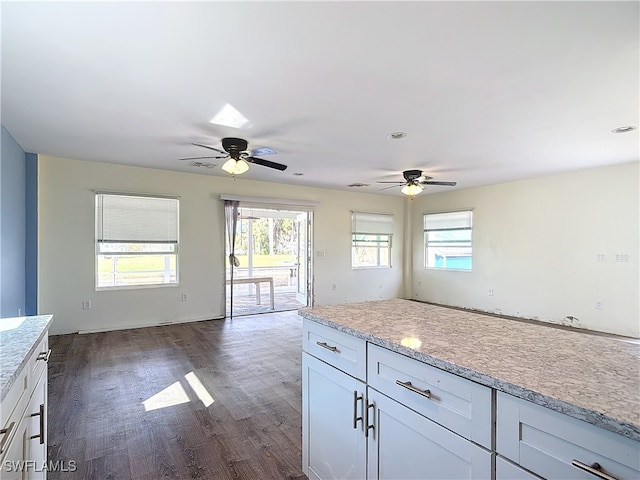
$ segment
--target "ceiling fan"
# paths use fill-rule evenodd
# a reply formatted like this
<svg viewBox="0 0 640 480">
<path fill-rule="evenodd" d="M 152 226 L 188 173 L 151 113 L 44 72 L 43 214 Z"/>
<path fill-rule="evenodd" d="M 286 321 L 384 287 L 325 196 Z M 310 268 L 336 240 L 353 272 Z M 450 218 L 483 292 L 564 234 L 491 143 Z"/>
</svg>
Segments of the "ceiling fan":
<svg viewBox="0 0 640 480">
<path fill-rule="evenodd" d="M 219 153 L 223 155 L 180 158 L 180 160 L 193 160 L 209 158 L 212 159 L 221 159 L 228 158 L 221 168 L 225 171 L 234 175 L 239 175 L 246 172 L 249 168 L 249 163 L 267 167 L 282 171 L 286 170 L 287 166 L 279 163 L 256 157 L 253 155 L 269 155 L 278 153 L 274 150 L 267 147 L 255 149 L 250 152 L 247 151 L 248 143 L 245 139 L 227 137 L 222 139 L 222 146 L 223 150 L 203 144 L 193 143 L 191 144 L 199 146 Z"/>
<path fill-rule="evenodd" d="M 421 170 L 413 169 L 411 170 L 406 170 L 403 172 L 404 182 L 397 182 L 379 181 L 376 183 L 394 183 L 395 185 L 383 189 L 391 188 L 402 185 L 401 193 L 410 196 L 414 196 L 422 192 L 425 185 L 455 186 L 457 182 L 432 181 L 432 177 L 423 175 Z"/>
</svg>

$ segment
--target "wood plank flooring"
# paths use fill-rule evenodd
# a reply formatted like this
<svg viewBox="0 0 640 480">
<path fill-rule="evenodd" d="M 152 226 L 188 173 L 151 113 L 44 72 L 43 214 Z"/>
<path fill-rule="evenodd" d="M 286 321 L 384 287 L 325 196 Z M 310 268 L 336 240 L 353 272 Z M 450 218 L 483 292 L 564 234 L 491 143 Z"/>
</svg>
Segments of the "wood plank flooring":
<svg viewBox="0 0 640 480">
<path fill-rule="evenodd" d="M 218 320 L 93 334 L 52 336 L 50 340 L 48 432 L 50 461 L 77 462 L 76 472 L 48 472 L 49 480 L 100 479 L 153 480 L 170 479 L 304 479 L 301 456 L 301 318 L 294 311 Z"/>
</svg>

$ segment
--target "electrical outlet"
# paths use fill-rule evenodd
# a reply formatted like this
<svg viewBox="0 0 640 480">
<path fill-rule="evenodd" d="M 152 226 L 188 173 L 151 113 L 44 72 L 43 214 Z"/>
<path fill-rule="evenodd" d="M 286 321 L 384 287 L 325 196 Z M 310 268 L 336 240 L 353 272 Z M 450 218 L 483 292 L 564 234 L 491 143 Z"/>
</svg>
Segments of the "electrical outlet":
<svg viewBox="0 0 640 480">
<path fill-rule="evenodd" d="M 337 288 L 336 284 L 332 284 L 332 289 L 334 292 Z"/>
<path fill-rule="evenodd" d="M 494 289 L 489 289 L 488 291 L 488 295 L 491 296 L 495 295 L 494 294 Z"/>
<path fill-rule="evenodd" d="M 188 301 L 188 295 L 185 293 L 183 293 L 181 297 L 182 302 L 184 302 Z"/>
<path fill-rule="evenodd" d="M 21 307 L 18 307 L 18 315 L 17 315 L 18 317 L 22 316 L 22 311 Z"/>
<path fill-rule="evenodd" d="M 86 300 L 82 302 L 82 309 L 85 310 L 90 310 L 91 308 L 91 302 L 90 300 Z"/>
<path fill-rule="evenodd" d="M 603 310 L 604 308 L 604 303 L 601 301 L 596 301 L 595 304 L 595 309 L 598 310 Z"/>
</svg>

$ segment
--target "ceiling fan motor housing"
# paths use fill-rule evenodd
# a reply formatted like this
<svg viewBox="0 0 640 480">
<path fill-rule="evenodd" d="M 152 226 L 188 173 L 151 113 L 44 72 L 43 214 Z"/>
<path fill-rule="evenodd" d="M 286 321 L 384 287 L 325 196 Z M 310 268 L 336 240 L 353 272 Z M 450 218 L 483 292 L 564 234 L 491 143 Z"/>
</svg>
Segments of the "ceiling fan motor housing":
<svg viewBox="0 0 640 480">
<path fill-rule="evenodd" d="M 233 138 L 229 137 L 222 139 L 222 146 L 225 151 L 229 153 L 232 158 L 237 158 L 238 155 L 246 150 L 247 150 L 248 144 L 246 140 L 238 138 Z"/>
<path fill-rule="evenodd" d="M 407 170 L 402 173 L 404 177 L 407 182 L 411 182 L 416 180 L 422 176 L 422 171 L 420 170 Z"/>
</svg>

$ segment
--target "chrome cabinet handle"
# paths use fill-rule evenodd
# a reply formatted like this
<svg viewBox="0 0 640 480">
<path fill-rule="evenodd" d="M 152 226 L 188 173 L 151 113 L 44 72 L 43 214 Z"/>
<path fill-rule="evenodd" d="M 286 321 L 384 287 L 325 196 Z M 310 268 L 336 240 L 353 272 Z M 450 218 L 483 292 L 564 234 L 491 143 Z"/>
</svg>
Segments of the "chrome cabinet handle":
<svg viewBox="0 0 640 480">
<path fill-rule="evenodd" d="M 48 349 L 48 351 L 39 353 L 37 358 L 36 359 L 37 361 L 42 360 L 46 361 L 47 363 L 51 354 L 51 349 Z"/>
<path fill-rule="evenodd" d="M 45 417 L 44 408 L 44 404 L 40 404 L 39 412 L 34 413 L 30 415 L 30 417 L 39 416 L 40 431 L 41 432 L 37 435 L 30 436 L 30 440 L 31 439 L 39 438 L 39 443 L 44 444 Z"/>
<path fill-rule="evenodd" d="M 0 434 L 4 436 L 0 442 L 0 454 L 4 453 L 5 447 L 6 444 L 10 436 L 11 432 L 15 426 L 15 422 L 11 422 L 7 428 L 3 429 L 0 430 Z"/>
<path fill-rule="evenodd" d="M 573 459 L 571 464 L 575 467 L 585 471 L 595 476 L 604 480 L 618 480 L 617 478 L 606 473 L 602 469 L 601 465 L 596 462 L 590 465 L 584 463 L 578 460 Z"/>
<path fill-rule="evenodd" d="M 370 408 L 374 408 L 374 420 L 375 418 L 375 404 L 373 403 L 369 404 L 368 401 L 368 397 L 365 401 L 364 423 L 365 429 L 365 438 L 368 438 L 369 434 L 369 430 L 375 428 L 375 425 L 370 425 L 369 422 L 369 410 Z"/>
<path fill-rule="evenodd" d="M 430 390 L 421 390 L 414 386 L 412 384 L 410 381 L 405 382 L 399 381 L 401 380 L 396 380 L 396 384 L 405 388 L 409 390 L 427 398 L 431 398 L 431 394 Z"/>
<path fill-rule="evenodd" d="M 363 416 L 357 416 L 357 403 L 360 399 L 364 401 L 364 397 L 363 396 L 359 396 L 357 390 L 352 393 L 354 394 L 353 411 L 353 428 L 357 430 L 357 422 L 363 420 Z M 364 407 L 364 402 L 363 404 L 363 409 Z"/>
<path fill-rule="evenodd" d="M 319 342 L 318 340 L 317 345 L 318 345 L 333 352 L 339 353 L 338 352 L 340 351 L 334 346 L 329 345 L 325 342 Z"/>
</svg>

